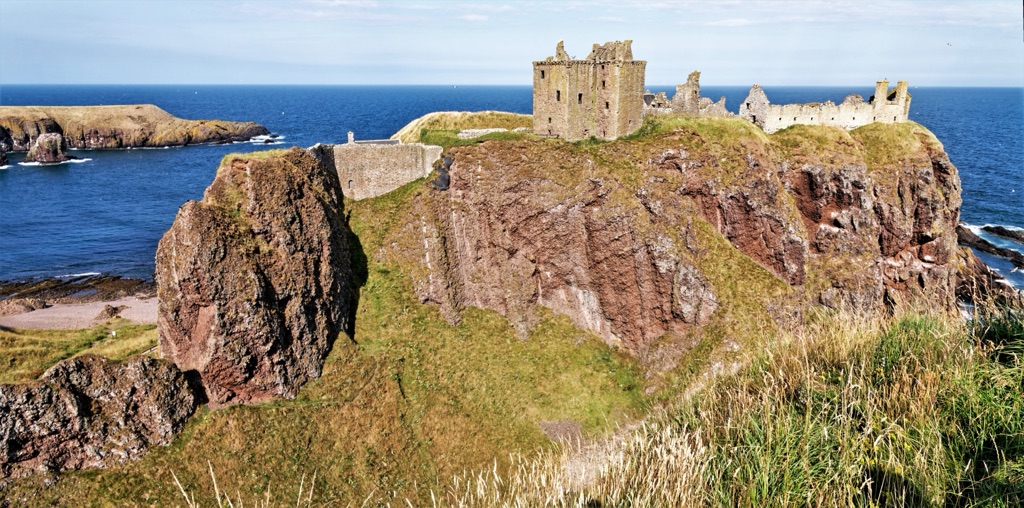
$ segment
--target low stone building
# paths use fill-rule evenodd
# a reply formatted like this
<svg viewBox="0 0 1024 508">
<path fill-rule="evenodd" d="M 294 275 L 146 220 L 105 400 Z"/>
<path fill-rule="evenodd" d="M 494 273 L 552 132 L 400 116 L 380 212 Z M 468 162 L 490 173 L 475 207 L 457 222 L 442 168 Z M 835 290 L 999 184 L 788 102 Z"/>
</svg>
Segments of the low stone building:
<svg viewBox="0 0 1024 508">
<path fill-rule="evenodd" d="M 426 177 L 431 173 L 434 162 L 440 158 L 443 147 L 418 143 L 404 144 L 396 140 L 368 140 L 356 141 L 351 131 L 346 144 L 318 144 L 310 148 L 309 152 L 320 161 L 337 171 L 345 198 L 362 199 L 380 196 L 417 179 Z"/>
<path fill-rule="evenodd" d="M 840 127 L 848 130 L 875 122 L 888 123 L 907 122 L 911 99 L 906 81 L 900 81 L 890 93 L 887 79 L 876 83 L 875 95 L 865 103 L 860 95 L 849 95 L 838 105 L 831 102 L 777 105 L 771 104 L 762 88 L 755 84 L 751 89 L 748 96 L 739 109 L 739 116 L 759 126 L 767 133 L 772 133 L 790 126 L 799 124 L 812 125 L 828 125 Z"/>
</svg>

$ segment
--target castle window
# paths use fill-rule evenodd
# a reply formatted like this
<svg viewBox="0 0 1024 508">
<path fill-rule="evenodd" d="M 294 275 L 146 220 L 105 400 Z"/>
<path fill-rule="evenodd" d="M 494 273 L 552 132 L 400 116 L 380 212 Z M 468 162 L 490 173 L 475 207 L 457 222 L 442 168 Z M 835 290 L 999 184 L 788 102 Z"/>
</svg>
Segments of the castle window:
<svg viewBox="0 0 1024 508">
<path fill-rule="evenodd" d="M 552 119 L 550 116 L 548 119 L 548 123 L 550 124 L 552 123 Z"/>
<path fill-rule="evenodd" d="M 556 101 L 560 101 L 561 94 L 560 90 L 556 90 Z"/>
<path fill-rule="evenodd" d="M 751 107 L 749 102 L 747 102 L 746 105 L 747 108 L 749 109 Z"/>
<path fill-rule="evenodd" d="M 350 180 L 348 182 L 348 187 L 350 190 L 353 186 L 353 182 L 354 181 Z"/>
<path fill-rule="evenodd" d="M 578 104 L 582 104 L 583 93 L 579 93 L 578 96 Z"/>
<path fill-rule="evenodd" d="M 605 105 L 606 107 L 606 109 L 610 109 L 610 103 L 606 101 Z"/>
<path fill-rule="evenodd" d="M 796 121 L 797 119 L 797 117 L 795 117 L 794 116 L 793 121 Z"/>
<path fill-rule="evenodd" d="M 894 123 L 895 122 L 897 121 L 897 117 L 895 115 L 893 118 Z"/>
<path fill-rule="evenodd" d="M 604 80 L 602 80 L 601 84 L 602 88 L 606 88 L 606 81 Z"/>
<path fill-rule="evenodd" d="M 833 117 L 830 119 L 833 121 L 836 119 Z"/>
<path fill-rule="evenodd" d="M 541 69 L 540 74 L 541 79 L 544 79 L 545 77 L 545 71 Z"/>
</svg>

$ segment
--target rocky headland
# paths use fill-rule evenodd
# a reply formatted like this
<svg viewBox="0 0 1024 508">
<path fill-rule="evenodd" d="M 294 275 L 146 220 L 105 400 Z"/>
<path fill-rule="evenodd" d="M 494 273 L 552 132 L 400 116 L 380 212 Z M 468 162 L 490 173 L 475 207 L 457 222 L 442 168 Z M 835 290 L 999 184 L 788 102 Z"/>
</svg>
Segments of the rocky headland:
<svg viewBox="0 0 1024 508">
<path fill-rule="evenodd" d="M 955 228 L 960 211 L 960 181 L 941 144 L 919 124 L 871 125 L 849 133 L 839 128 L 801 126 L 770 136 L 742 120 L 692 120 L 634 140 L 587 146 L 525 138 L 517 142 L 487 142 L 451 148 L 450 190 L 425 193 L 410 201 L 406 225 L 392 231 L 377 254 L 382 261 L 408 267 L 422 301 L 438 304 L 453 322 L 465 307 L 495 308 L 524 332 L 535 322 L 534 309 L 540 305 L 570 316 L 575 323 L 638 355 L 714 322 L 743 300 L 761 307 L 777 321 L 813 306 L 872 310 L 912 303 L 953 309 L 960 265 Z"/>
<path fill-rule="evenodd" d="M 381 197 L 348 204 L 333 166 L 300 149 L 225 157 L 201 201 L 185 203 L 157 249 L 159 355 L 168 362 L 140 358 L 126 363 L 132 374 L 113 374 L 95 358 L 59 362 L 37 383 L 0 389 L 7 428 L 0 458 L 5 476 L 23 476 L 30 468 L 75 469 L 135 458 L 144 445 L 167 443 L 199 402 L 216 407 L 294 398 L 304 385 L 324 374 L 327 355 L 344 343 L 316 400 L 304 400 L 300 410 L 341 412 L 325 432 L 336 435 L 340 424 L 357 439 L 378 439 L 361 418 L 423 438 L 387 453 L 427 457 L 419 468 L 448 471 L 439 458 L 466 446 L 445 447 L 446 420 L 471 421 L 461 370 L 449 368 L 441 378 L 415 377 L 438 351 L 411 336 L 398 357 L 388 361 L 379 344 L 359 349 L 407 315 L 417 315 L 411 328 L 431 334 L 431 312 L 447 329 L 480 326 L 480 308 L 499 314 L 523 344 L 559 315 L 584 336 L 590 332 L 639 363 L 648 392 L 661 388 L 694 350 L 741 351 L 756 338 L 771 337 L 819 309 L 877 313 L 900 307 L 924 307 L 955 313 L 962 288 L 994 282 L 984 264 L 957 243 L 960 179 L 938 139 L 918 124 L 873 124 L 851 131 L 825 126 L 798 126 L 768 135 L 744 120 L 684 118 L 651 120 L 640 133 L 614 142 L 568 142 L 518 134 L 505 139 L 446 146 L 447 187 L 419 180 Z M 72 405 L 45 419 L 55 428 L 76 417 L 76 435 L 25 426 L 20 414 L 49 414 L 49 400 L 62 400 L 62 376 L 90 376 L 115 388 L 127 382 L 150 384 L 174 396 L 125 395 L 115 389 L 100 393 L 73 387 L 103 410 L 90 420 Z M 143 397 L 130 411 L 152 411 L 153 417 L 123 416 L 146 430 L 127 430 L 105 423 L 117 412 L 102 401 Z M 130 445 L 109 450 L 93 443 L 128 431 Z M 312 421 L 294 430 L 307 443 L 321 427 Z M 359 319 L 381 319 L 364 336 L 355 333 Z M 220 421 L 244 426 L 246 412 L 231 412 Z M 488 429 L 464 438 L 486 440 Z M 367 284 L 369 266 L 377 280 Z"/>
<path fill-rule="evenodd" d="M 104 149 L 179 146 L 192 144 L 243 141 L 259 135 L 269 135 L 267 128 L 252 122 L 238 122 L 218 120 L 187 120 L 175 117 L 154 105 L 136 105 L 90 106 L 0 106 L 0 151 L 30 152 L 30 159 L 40 162 L 52 162 L 61 149 Z M 38 148 L 41 139 L 45 140 L 42 149 Z M 54 141 L 60 137 L 64 141 Z"/>
</svg>

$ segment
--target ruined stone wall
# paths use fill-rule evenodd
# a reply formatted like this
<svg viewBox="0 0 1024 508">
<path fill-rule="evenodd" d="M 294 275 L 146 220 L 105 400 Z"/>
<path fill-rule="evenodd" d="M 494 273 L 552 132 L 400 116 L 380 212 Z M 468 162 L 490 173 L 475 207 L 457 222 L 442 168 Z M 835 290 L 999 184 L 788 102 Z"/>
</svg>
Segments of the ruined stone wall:
<svg viewBox="0 0 1024 508">
<path fill-rule="evenodd" d="M 375 197 L 392 191 L 405 184 L 429 175 L 432 170 L 433 163 L 441 157 L 442 147 L 417 143 L 413 144 L 389 144 L 347 143 L 345 144 L 328 145 L 318 144 L 308 150 L 312 155 L 337 171 L 342 188 L 345 197 L 356 199 Z"/>
<path fill-rule="evenodd" d="M 876 83 L 876 95 L 867 103 L 858 95 L 849 95 L 838 105 L 831 102 L 776 105 L 771 104 L 760 86 L 754 85 L 740 109 L 741 117 L 761 127 L 765 132 L 771 133 L 796 124 L 810 125 L 829 125 L 843 128 L 848 130 L 875 122 L 886 123 L 896 123 L 908 121 L 910 98 L 905 81 L 901 81 L 891 93 L 888 90 L 888 82 L 883 80 Z"/>
<path fill-rule="evenodd" d="M 686 83 L 677 85 L 675 93 L 666 106 L 660 99 L 665 97 L 664 93 L 660 93 L 649 102 L 645 101 L 645 114 L 669 114 L 669 113 L 707 117 L 730 117 L 734 115 L 726 109 L 724 96 L 717 102 L 712 102 L 711 98 L 701 97 L 699 80 L 700 76 L 700 71 L 692 71 L 688 77 Z"/>
<path fill-rule="evenodd" d="M 586 139 L 592 136 L 604 139 L 611 139 L 628 134 L 640 127 L 644 111 L 643 92 L 646 61 L 633 61 L 629 41 L 596 45 L 586 60 L 573 60 L 565 52 L 561 42 L 556 48 L 556 56 L 534 63 L 533 125 L 535 134 L 574 140 Z"/>
</svg>

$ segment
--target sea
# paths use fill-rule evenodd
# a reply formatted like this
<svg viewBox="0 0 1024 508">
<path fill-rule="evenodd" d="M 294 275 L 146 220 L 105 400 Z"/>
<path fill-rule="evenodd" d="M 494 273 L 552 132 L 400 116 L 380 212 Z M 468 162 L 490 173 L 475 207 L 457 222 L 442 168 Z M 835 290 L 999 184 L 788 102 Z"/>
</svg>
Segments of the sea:
<svg viewBox="0 0 1024 508">
<path fill-rule="evenodd" d="M 186 201 L 199 199 L 212 180 L 221 157 L 229 153 L 344 142 L 351 130 L 359 140 L 387 138 L 409 122 L 429 112 L 498 110 L 530 114 L 533 105 L 530 86 L 414 86 L 140 85 L 0 85 L 0 105 L 81 105 L 154 104 L 180 118 L 255 121 L 279 136 L 226 145 L 202 145 L 157 149 L 99 150 L 72 150 L 81 160 L 57 165 L 22 164 L 23 154 L 9 154 L 10 163 L 0 170 L 0 282 L 103 274 L 153 279 L 156 243 L 173 222 L 177 209 Z M 960 173 L 963 189 L 962 221 L 996 245 L 1024 252 L 1024 246 L 980 232 L 981 225 L 995 225 L 1024 230 L 1024 88 L 948 88 L 912 87 L 911 119 L 929 128 L 939 138 Z M 853 92 L 869 98 L 875 91 L 870 87 L 764 87 L 772 103 L 840 101 Z M 750 88 L 704 86 L 701 95 L 715 99 L 724 95 L 728 109 L 735 112 Z M 983 254 L 982 258 L 1017 286 L 1024 289 L 1024 270 L 1015 271 L 1008 261 Z M 674 93 L 674 86 L 651 87 L 651 91 Z"/>
</svg>

